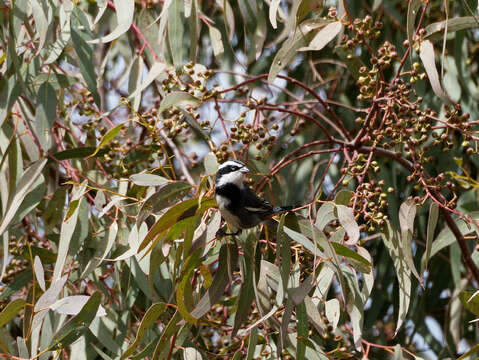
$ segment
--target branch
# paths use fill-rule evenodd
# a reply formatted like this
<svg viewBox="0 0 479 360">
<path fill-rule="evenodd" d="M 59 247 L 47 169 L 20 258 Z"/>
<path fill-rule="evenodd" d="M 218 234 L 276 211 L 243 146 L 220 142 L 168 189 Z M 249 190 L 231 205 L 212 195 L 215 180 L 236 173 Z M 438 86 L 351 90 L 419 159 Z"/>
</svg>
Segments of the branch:
<svg viewBox="0 0 479 360">
<path fill-rule="evenodd" d="M 447 225 L 456 238 L 461 250 L 463 261 L 473 276 L 475 281 L 479 284 L 479 270 L 472 259 L 465 239 L 451 215 L 450 211 L 441 206 L 440 210 Z M 409 171 L 415 171 L 412 163 L 401 156 L 392 151 L 381 148 L 362 147 L 357 150 L 363 153 L 369 153 L 373 150 L 376 155 L 387 157 L 399 163 Z M 429 189 L 432 195 L 437 198 L 438 194 L 434 189 Z"/>
</svg>

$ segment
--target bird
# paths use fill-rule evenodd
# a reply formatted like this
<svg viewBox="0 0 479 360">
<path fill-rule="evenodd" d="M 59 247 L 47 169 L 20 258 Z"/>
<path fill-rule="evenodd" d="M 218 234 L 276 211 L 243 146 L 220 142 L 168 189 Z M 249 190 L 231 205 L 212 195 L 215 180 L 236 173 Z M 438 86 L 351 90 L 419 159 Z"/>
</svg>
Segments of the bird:
<svg viewBox="0 0 479 360">
<path fill-rule="evenodd" d="M 259 197 L 245 182 L 245 175 L 250 171 L 243 162 L 236 160 L 229 160 L 219 165 L 215 180 L 215 196 L 221 215 L 229 226 L 237 229 L 236 233 L 225 233 L 220 230 L 218 234 L 229 235 L 239 235 L 243 229 L 251 228 L 267 220 L 273 216 L 284 213 L 291 210 L 293 206 L 274 206 L 265 200 Z"/>
</svg>

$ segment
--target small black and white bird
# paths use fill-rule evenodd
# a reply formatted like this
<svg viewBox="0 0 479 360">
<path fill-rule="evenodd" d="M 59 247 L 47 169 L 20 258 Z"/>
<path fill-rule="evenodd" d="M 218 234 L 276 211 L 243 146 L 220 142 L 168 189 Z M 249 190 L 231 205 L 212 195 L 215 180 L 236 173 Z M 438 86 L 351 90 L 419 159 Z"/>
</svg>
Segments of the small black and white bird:
<svg viewBox="0 0 479 360">
<path fill-rule="evenodd" d="M 222 216 L 229 226 L 239 230 L 231 235 L 236 235 L 240 233 L 242 229 L 251 228 L 272 217 L 272 216 L 286 212 L 292 209 L 292 206 L 274 207 L 267 201 L 258 197 L 254 191 L 244 182 L 245 175 L 249 170 L 242 161 L 233 160 L 229 160 L 219 166 L 215 180 L 215 194 L 219 209 Z"/>
</svg>

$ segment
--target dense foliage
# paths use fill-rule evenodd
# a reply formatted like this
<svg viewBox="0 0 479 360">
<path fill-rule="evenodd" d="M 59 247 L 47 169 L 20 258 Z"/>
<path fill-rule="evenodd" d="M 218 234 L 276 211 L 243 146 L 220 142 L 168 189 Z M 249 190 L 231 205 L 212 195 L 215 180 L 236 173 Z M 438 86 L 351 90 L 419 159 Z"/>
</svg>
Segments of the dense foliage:
<svg viewBox="0 0 479 360">
<path fill-rule="evenodd" d="M 479 317 L 479 250 L 478 148 L 479 132 L 479 7 L 476 0 L 445 1 L 197 0 L 5 0 L 0 7 L 0 203 L 1 271 L 0 354 L 1 358 L 136 359 L 232 359 L 455 358 L 477 358 L 479 329 L 473 320 Z M 214 176 L 219 163 L 230 158 L 242 159 L 253 171 L 249 184 L 273 204 L 295 204 L 295 211 L 236 236 L 216 236 L 223 224 L 214 199 Z"/>
</svg>

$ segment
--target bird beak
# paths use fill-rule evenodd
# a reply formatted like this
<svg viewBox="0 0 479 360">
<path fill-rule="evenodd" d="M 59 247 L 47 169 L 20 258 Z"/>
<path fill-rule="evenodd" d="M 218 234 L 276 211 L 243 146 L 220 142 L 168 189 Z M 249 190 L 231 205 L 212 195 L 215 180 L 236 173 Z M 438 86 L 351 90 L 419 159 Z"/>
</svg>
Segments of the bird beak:
<svg viewBox="0 0 479 360">
<path fill-rule="evenodd" d="M 251 172 L 250 171 L 247 167 L 243 167 L 240 169 L 240 172 L 245 173 Z"/>
</svg>

